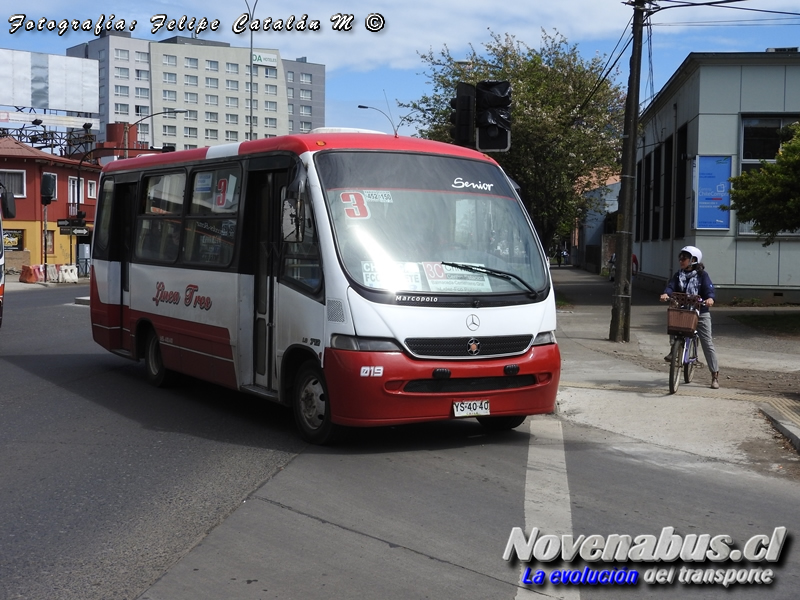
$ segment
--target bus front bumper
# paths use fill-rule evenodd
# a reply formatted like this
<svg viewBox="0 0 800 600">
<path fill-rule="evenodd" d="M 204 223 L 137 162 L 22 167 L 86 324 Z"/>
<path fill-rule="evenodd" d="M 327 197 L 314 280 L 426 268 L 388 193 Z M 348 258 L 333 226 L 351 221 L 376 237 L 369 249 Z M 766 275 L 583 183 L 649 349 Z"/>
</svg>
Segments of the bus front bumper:
<svg viewBox="0 0 800 600">
<path fill-rule="evenodd" d="M 474 360 L 418 360 L 399 352 L 365 352 L 327 348 L 325 356 L 324 371 L 328 389 L 332 421 L 337 424 L 360 427 L 394 425 L 455 418 L 456 402 L 477 401 L 483 407 L 488 399 L 489 416 L 531 415 L 554 412 L 560 375 L 561 361 L 558 344 L 533 347 L 522 356 Z"/>
</svg>

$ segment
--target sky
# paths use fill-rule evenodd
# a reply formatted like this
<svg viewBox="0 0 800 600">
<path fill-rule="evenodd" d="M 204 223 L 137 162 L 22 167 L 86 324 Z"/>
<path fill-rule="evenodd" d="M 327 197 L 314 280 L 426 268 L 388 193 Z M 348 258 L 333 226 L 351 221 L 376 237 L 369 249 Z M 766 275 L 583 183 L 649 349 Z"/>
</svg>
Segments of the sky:
<svg viewBox="0 0 800 600">
<path fill-rule="evenodd" d="M 262 26 L 252 34 L 254 49 L 278 49 L 283 58 L 307 57 L 308 62 L 326 64 L 326 125 L 390 131 L 408 113 L 397 104 L 412 101 L 431 91 L 419 54 L 448 48 L 454 58 L 466 57 L 471 46 L 480 51 L 493 34 L 510 34 L 533 49 L 540 47 L 543 31 L 562 36 L 587 60 L 599 56 L 614 59 L 630 37 L 631 6 L 618 0 L 537 0 L 496 2 L 468 0 L 339 0 L 233 0 L 226 2 L 207 0 L 178 1 L 144 0 L 133 2 L 82 0 L 80 4 L 54 0 L 39 0 L 29 8 L 19 2 L 19 10 L 4 9 L 0 48 L 64 55 L 67 48 L 93 39 L 94 33 L 70 30 L 60 36 L 57 31 L 25 30 L 24 25 L 11 34 L 14 15 L 25 15 L 21 22 L 91 20 L 93 25 L 111 23 L 129 28 L 132 21 L 137 21 L 131 36 L 154 41 L 177 35 L 192 35 L 188 29 L 168 31 L 165 25 L 172 19 L 219 21 L 217 31 L 205 30 L 198 36 L 240 47 L 250 46 L 250 29 L 237 33 L 233 27 L 238 18 L 251 12 Z M 660 0 L 644 40 L 641 99 L 658 92 L 691 52 L 761 52 L 769 48 L 800 47 L 800 6 L 796 0 Z M 264 19 L 301 21 L 305 15 L 306 24 L 318 23 L 318 30 L 263 30 Z M 619 60 L 615 82 L 627 88 L 630 49 Z M 350 31 L 334 29 L 334 21 L 341 15 L 352 16 Z M 164 26 L 154 33 L 152 20 L 155 15 L 166 15 Z M 399 129 L 404 135 L 415 132 L 404 123 Z M 714 1 L 725 6 L 695 6 Z M 358 105 L 367 105 L 379 110 L 358 109 Z"/>
</svg>

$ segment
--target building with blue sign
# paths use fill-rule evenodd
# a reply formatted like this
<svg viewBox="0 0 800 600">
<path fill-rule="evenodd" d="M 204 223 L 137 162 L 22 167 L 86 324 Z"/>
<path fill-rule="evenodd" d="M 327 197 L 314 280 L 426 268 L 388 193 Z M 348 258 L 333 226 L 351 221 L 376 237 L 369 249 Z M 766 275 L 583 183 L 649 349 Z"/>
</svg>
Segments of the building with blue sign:
<svg viewBox="0 0 800 600">
<path fill-rule="evenodd" d="M 766 303 L 800 302 L 800 232 L 782 232 L 769 247 L 752 232 L 750 223 L 738 221 L 735 211 L 724 210 L 730 205 L 730 178 L 750 169 L 758 169 L 763 161 L 774 161 L 780 149 L 780 129 L 800 119 L 800 53 L 795 48 L 753 53 L 691 53 L 640 117 L 633 252 L 638 255 L 640 268 L 635 284 L 659 290 L 678 267 L 677 255 L 685 244 L 701 248 L 705 264 L 717 288 L 717 297 L 722 301 L 757 298 Z"/>
</svg>

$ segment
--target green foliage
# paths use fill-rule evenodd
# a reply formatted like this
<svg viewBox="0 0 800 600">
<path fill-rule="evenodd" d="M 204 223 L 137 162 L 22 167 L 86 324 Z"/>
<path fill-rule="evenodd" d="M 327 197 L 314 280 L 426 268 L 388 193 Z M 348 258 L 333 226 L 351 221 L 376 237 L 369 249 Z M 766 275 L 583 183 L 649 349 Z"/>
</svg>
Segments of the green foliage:
<svg viewBox="0 0 800 600">
<path fill-rule="evenodd" d="M 731 209 L 736 210 L 739 222 L 753 221 L 753 231 L 763 237 L 765 246 L 774 242 L 776 236 L 779 232 L 800 230 L 800 134 L 800 122 L 787 127 L 793 138 L 782 146 L 775 163 L 762 162 L 760 170 L 749 171 L 731 179 Z"/>
<path fill-rule="evenodd" d="M 412 110 L 409 120 L 417 124 L 422 137 L 450 142 L 449 102 L 459 81 L 475 84 L 484 80 L 509 80 L 512 87 L 512 116 L 511 151 L 491 155 L 521 187 L 521 196 L 547 249 L 556 238 L 568 239 L 576 224 L 587 212 L 590 201 L 583 197 L 586 192 L 604 186 L 611 175 L 618 174 L 624 109 L 624 95 L 618 87 L 604 77 L 604 59 L 598 56 L 587 62 L 558 34 L 551 36 L 543 32 L 540 50 L 534 50 L 509 35 L 502 37 L 493 33 L 481 54 L 472 47 L 465 61 L 454 60 L 446 46 L 437 54 L 431 51 L 421 55 L 433 91 L 416 101 L 401 105 Z"/>
</svg>

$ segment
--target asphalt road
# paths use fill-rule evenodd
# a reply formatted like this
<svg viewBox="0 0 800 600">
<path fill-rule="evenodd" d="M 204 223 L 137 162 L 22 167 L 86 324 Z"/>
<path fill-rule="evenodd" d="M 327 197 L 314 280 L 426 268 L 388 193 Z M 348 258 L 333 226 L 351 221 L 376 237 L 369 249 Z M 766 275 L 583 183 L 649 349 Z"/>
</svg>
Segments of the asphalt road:
<svg viewBox="0 0 800 600">
<path fill-rule="evenodd" d="M 800 520 L 798 477 L 772 471 L 756 457 L 772 442 L 767 426 L 758 425 L 743 403 L 720 404 L 728 419 L 709 414 L 713 398 L 694 411 L 695 397 L 598 389 L 586 373 L 605 372 L 643 381 L 635 367 L 614 371 L 615 359 L 596 355 L 565 333 L 561 337 L 566 379 L 573 382 L 560 399 L 563 415 L 532 418 L 515 431 L 489 437 L 472 421 L 357 431 L 344 442 L 331 448 L 308 447 L 297 438 L 289 412 L 196 380 L 182 379 L 171 389 L 157 390 L 145 384 L 143 367 L 107 353 L 89 338 L 88 307 L 71 304 L 86 288 L 62 287 L 10 292 L 0 342 L 0 600 L 113 599 L 167 600 L 293 598 L 587 598 L 600 597 L 675 598 L 758 597 L 789 600 L 800 587 L 800 557 L 791 536 L 776 566 L 775 583 L 761 586 L 638 585 L 634 588 L 520 586 L 525 565 L 501 559 L 511 527 L 540 528 L 543 534 L 657 534 L 668 525 L 683 533 L 730 534 L 739 545 L 750 535 L 771 533 L 775 526 L 788 526 L 792 537 Z M 749 451 L 716 440 L 714 428 L 723 423 L 751 441 Z M 662 419 L 672 407 L 687 419 Z M 551 571 L 556 563 L 539 563 L 532 566 Z M 643 572 L 651 565 L 627 563 Z M 612 400 L 613 415 L 602 414 Z"/>
</svg>

